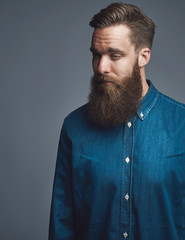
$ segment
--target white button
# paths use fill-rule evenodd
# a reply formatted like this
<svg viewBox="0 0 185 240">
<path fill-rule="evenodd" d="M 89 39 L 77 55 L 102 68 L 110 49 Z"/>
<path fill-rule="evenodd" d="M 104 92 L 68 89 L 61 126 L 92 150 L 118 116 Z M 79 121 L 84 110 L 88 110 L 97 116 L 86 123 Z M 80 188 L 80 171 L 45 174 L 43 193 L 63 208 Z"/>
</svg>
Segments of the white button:
<svg viewBox="0 0 185 240">
<path fill-rule="evenodd" d="M 130 161 L 129 157 L 128 157 L 124 160 L 128 163 L 130 162 Z"/>
<path fill-rule="evenodd" d="M 128 192 L 125 196 L 125 198 L 128 202 L 129 198 Z"/>
<path fill-rule="evenodd" d="M 131 122 L 127 122 L 129 123 L 127 124 L 129 128 L 133 125 L 132 124 Z"/>
<path fill-rule="evenodd" d="M 140 116 L 142 119 L 144 115 L 141 111 Z"/>
<path fill-rule="evenodd" d="M 128 233 L 126 231 L 123 235 L 125 239 L 128 237 Z"/>
</svg>

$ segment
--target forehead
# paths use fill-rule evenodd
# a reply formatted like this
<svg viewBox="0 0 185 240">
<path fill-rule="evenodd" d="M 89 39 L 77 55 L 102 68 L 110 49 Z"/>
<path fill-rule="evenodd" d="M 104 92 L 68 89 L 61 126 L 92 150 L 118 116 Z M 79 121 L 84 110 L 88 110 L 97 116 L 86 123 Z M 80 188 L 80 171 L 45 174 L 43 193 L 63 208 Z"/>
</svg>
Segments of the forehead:
<svg viewBox="0 0 185 240">
<path fill-rule="evenodd" d="M 92 38 L 92 47 L 93 47 L 100 50 L 101 48 L 102 50 L 105 48 L 122 48 L 126 49 L 129 48 L 134 47 L 130 40 L 130 29 L 125 25 L 121 24 L 121 25 L 112 26 L 103 28 L 99 28 L 95 29 Z"/>
</svg>

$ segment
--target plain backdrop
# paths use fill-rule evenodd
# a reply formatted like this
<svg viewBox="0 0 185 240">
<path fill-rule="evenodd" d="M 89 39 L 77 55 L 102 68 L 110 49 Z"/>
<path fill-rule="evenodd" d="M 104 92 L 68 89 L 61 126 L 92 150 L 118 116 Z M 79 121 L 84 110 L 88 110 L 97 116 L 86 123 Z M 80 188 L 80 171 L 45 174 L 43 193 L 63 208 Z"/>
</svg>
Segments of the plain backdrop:
<svg viewBox="0 0 185 240">
<path fill-rule="evenodd" d="M 89 91 L 89 80 L 92 75 L 90 47 L 92 30 L 88 24 L 93 15 L 113 1 L 103 0 L 55 0 L 51 1 L 31 0 L 0 0 L 0 7 L 0 143 L 0 240 L 47 240 L 52 187 L 59 136 L 64 117 L 73 110 L 86 102 Z M 185 16 L 184 12 L 185 6 L 185 0 L 158 0 L 152 1 L 144 0 L 130 1 L 123 2 L 137 5 L 154 20 L 158 27 L 156 31 L 151 60 L 146 69 L 147 76 L 160 91 L 181 102 L 185 102 L 185 45 Z"/>
</svg>

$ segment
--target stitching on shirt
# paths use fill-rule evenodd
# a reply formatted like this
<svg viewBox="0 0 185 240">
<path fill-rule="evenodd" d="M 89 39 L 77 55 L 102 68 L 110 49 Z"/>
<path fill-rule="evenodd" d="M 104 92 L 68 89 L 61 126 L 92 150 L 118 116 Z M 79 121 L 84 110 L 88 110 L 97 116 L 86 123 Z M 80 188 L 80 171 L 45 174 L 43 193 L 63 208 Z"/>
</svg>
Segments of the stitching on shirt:
<svg viewBox="0 0 185 240">
<path fill-rule="evenodd" d="M 185 111 L 185 105 L 184 104 L 177 101 L 173 99 L 172 99 L 169 97 L 161 93 L 160 92 L 161 96 L 162 97 L 166 99 L 166 100 L 184 109 Z"/>
<path fill-rule="evenodd" d="M 159 97 L 159 94 L 158 94 L 152 103 L 150 107 L 146 113 L 145 114 L 143 118 L 144 119 L 140 119 L 142 120 L 146 119 L 145 118 L 153 107 L 157 101 Z"/>
</svg>

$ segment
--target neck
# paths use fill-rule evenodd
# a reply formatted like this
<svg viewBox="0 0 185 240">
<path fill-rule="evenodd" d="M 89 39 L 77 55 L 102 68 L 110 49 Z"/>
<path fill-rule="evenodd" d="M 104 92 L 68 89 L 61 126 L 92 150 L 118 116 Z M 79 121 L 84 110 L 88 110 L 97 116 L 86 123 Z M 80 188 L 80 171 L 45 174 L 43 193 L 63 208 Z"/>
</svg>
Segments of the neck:
<svg viewBox="0 0 185 240">
<path fill-rule="evenodd" d="M 146 80 L 145 69 L 143 68 L 140 69 L 141 79 L 143 89 L 142 94 L 142 98 L 145 96 L 148 91 L 149 87 L 147 81 Z"/>
</svg>

